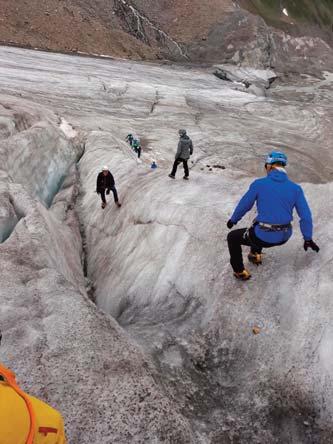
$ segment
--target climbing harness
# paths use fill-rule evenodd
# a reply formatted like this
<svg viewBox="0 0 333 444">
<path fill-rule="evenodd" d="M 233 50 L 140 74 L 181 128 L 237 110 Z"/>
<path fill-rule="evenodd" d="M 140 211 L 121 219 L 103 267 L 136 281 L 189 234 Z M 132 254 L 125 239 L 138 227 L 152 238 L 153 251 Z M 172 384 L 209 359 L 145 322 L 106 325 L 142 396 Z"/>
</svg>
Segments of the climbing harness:
<svg viewBox="0 0 333 444">
<path fill-rule="evenodd" d="M 287 224 L 281 224 L 283 225 L 275 224 L 269 224 L 260 222 L 256 222 L 253 226 L 258 225 L 263 231 L 274 232 L 286 232 L 288 231 L 292 228 L 292 224 L 291 223 Z"/>
</svg>

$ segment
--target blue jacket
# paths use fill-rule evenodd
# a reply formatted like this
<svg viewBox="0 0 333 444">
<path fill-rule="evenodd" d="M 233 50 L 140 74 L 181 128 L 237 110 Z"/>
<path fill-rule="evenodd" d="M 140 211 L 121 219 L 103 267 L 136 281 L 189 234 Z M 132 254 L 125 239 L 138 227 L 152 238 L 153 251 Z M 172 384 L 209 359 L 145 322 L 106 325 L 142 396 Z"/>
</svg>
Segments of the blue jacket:
<svg viewBox="0 0 333 444">
<path fill-rule="evenodd" d="M 311 240 L 313 231 L 312 218 L 311 212 L 301 187 L 290 180 L 285 172 L 274 168 L 265 178 L 257 179 L 251 184 L 249 189 L 240 201 L 230 220 L 235 224 L 251 209 L 256 201 L 258 214 L 255 221 L 271 224 L 289 224 L 293 219 L 293 211 L 295 207 L 300 219 L 300 228 L 305 240 Z M 259 226 L 255 226 L 255 233 L 259 239 L 269 243 L 281 243 L 287 241 L 292 234 L 292 228 L 286 232 L 270 232 L 262 230 Z"/>
</svg>

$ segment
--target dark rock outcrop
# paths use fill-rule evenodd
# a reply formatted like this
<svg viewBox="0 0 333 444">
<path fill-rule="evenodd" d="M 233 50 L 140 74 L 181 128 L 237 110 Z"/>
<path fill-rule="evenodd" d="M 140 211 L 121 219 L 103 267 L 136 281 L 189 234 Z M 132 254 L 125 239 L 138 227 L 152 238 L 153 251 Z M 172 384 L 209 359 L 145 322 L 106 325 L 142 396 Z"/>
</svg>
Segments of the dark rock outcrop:
<svg viewBox="0 0 333 444">
<path fill-rule="evenodd" d="M 268 26 L 262 18 L 254 15 L 240 9 L 228 16 L 223 23 L 215 25 L 205 41 L 200 40 L 188 46 L 189 57 L 205 63 L 211 62 L 230 63 L 242 66 L 250 66 L 258 68 L 271 68 L 281 71 L 312 72 L 333 67 L 333 52 L 328 43 L 318 37 L 295 37 Z"/>
</svg>

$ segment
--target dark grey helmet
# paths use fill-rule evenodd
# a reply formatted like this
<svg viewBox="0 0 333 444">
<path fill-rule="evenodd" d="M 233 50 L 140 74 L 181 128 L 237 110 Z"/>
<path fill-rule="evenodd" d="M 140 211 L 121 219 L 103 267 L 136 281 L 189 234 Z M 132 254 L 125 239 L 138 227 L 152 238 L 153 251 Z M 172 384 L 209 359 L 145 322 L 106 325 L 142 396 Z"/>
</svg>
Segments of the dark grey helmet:
<svg viewBox="0 0 333 444">
<path fill-rule="evenodd" d="M 180 136 L 185 136 L 186 134 L 186 130 L 185 129 L 181 129 L 178 131 Z"/>
</svg>

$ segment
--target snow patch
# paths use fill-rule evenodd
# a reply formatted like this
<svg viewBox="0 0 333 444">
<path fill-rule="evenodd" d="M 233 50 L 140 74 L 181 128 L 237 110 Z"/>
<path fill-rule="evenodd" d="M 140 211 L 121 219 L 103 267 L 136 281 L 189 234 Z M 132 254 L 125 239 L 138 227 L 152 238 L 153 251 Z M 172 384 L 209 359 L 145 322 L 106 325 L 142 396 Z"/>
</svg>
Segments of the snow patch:
<svg viewBox="0 0 333 444">
<path fill-rule="evenodd" d="M 74 139 L 77 135 L 77 131 L 63 118 L 61 118 L 61 123 L 59 127 L 63 132 L 67 138 L 72 139 Z"/>
</svg>

